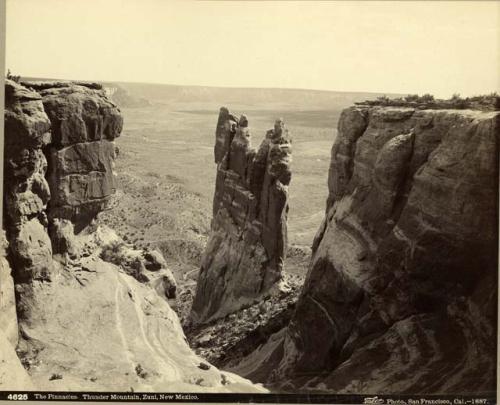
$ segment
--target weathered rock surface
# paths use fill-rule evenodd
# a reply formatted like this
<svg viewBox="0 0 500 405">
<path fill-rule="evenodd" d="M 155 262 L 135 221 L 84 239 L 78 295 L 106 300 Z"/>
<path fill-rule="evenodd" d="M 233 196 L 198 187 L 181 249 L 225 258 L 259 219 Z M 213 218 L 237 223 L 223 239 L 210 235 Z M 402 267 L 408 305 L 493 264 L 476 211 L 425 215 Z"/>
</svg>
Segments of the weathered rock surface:
<svg viewBox="0 0 500 405">
<path fill-rule="evenodd" d="M 0 323 L 5 337 L 10 343 L 11 347 L 16 347 L 18 340 L 18 328 L 15 301 L 14 282 L 11 273 L 11 268 L 6 256 L 7 243 L 4 233 L 0 237 Z"/>
<path fill-rule="evenodd" d="M 5 91 L 5 137 L 4 160 L 4 219 L 13 265 L 15 280 L 49 279 L 52 271 L 52 251 L 49 236 L 44 230 L 47 223 L 46 209 L 50 196 L 50 190 L 45 177 L 47 162 L 42 150 L 50 141 L 50 122 L 44 110 L 40 95 L 10 80 L 6 80 Z"/>
<path fill-rule="evenodd" d="M 117 107 L 106 98 L 104 91 L 97 86 L 69 83 L 26 83 L 30 89 L 12 81 L 7 81 L 6 88 L 4 181 L 7 235 L 15 265 L 15 278 L 22 282 L 37 279 L 49 280 L 52 272 L 52 244 L 46 229 L 50 221 L 50 229 L 60 233 L 60 220 L 70 220 L 77 233 L 86 226 L 98 213 L 107 207 L 111 197 L 115 190 L 113 168 L 115 153 L 114 139 L 119 135 L 122 128 L 122 118 Z M 62 248 L 57 242 L 56 250 Z"/>
<path fill-rule="evenodd" d="M 34 390 L 34 387 L 28 374 L 21 363 L 16 353 L 14 344 L 7 338 L 2 330 L 0 330 L 0 390 L 15 390 L 19 391 Z"/>
<path fill-rule="evenodd" d="M 115 156 L 115 147 L 112 141 L 119 136 L 122 129 L 123 120 L 118 108 L 106 98 L 104 91 L 74 84 L 69 84 L 65 87 L 45 88 L 40 90 L 44 108 L 51 122 L 52 140 L 49 150 L 49 169 L 48 178 L 51 191 L 50 218 L 70 219 L 74 224 L 77 232 L 88 224 L 96 214 L 106 208 L 115 190 L 115 181 L 113 171 L 113 163 Z"/>
<path fill-rule="evenodd" d="M 247 362 L 248 377 L 260 375 L 283 387 L 344 393 L 451 393 L 494 392 L 496 377 L 496 335 L 498 248 L 498 171 L 500 112 L 413 109 L 358 106 L 343 111 L 332 151 L 326 216 L 314 240 L 311 264 L 295 313 L 285 333 L 274 337 L 259 351 L 266 354 L 266 366 L 257 366 L 258 354 Z"/>
<path fill-rule="evenodd" d="M 262 387 L 206 364 L 189 348 L 177 317 L 167 303 L 175 294 L 175 280 L 159 252 L 137 250 L 121 241 L 112 230 L 98 227 L 92 219 L 107 206 L 114 191 L 113 162 L 115 151 L 113 141 L 121 132 L 122 118 L 116 106 L 107 100 L 99 85 L 79 83 L 26 83 L 31 89 L 8 80 L 6 87 L 6 132 L 4 196 L 4 213 L 10 252 L 8 257 L 13 271 L 15 288 L 1 250 L 0 257 L 0 389 L 18 389 L 112 391 L 171 391 L 266 392 Z M 20 341 L 18 335 L 14 306 L 14 288 Z"/>
<path fill-rule="evenodd" d="M 203 323 L 226 315 L 252 303 L 276 288 L 282 278 L 283 262 L 286 254 L 287 240 L 288 187 L 291 177 L 290 167 L 291 159 L 291 138 L 281 119 L 276 122 L 274 129 L 268 131 L 264 140 L 258 149 L 252 148 L 247 118 L 243 115 L 239 120 L 223 107 L 220 111 L 216 132 L 216 141 L 214 151 L 217 174 L 213 206 L 213 217 L 210 237 L 202 261 L 192 312 L 192 320 L 196 323 Z"/>
<path fill-rule="evenodd" d="M 270 335 L 287 326 L 293 313 L 303 281 L 303 277 L 290 275 L 284 272 L 284 280 L 289 288 L 279 294 L 272 295 L 252 305 L 206 324 L 190 325 L 188 315 L 192 304 L 193 296 L 190 289 L 181 290 L 177 302 L 177 312 L 184 326 L 184 331 L 190 345 L 196 353 L 212 364 L 227 371 L 231 371 L 231 367 L 239 365 L 240 360 L 266 341 Z"/>
<path fill-rule="evenodd" d="M 75 237 L 74 224 L 70 221 L 65 219 L 55 218 L 51 222 L 49 229 L 53 251 L 54 254 L 63 255 L 67 255 L 73 258 L 79 257 L 82 252 L 80 247 Z"/>
<path fill-rule="evenodd" d="M 176 297 L 177 284 L 173 275 L 161 253 L 155 250 L 143 250 L 137 249 L 126 243 L 114 233 L 111 232 L 105 243 L 102 243 L 100 257 L 105 261 L 117 265 L 125 272 L 140 282 L 150 285 L 160 296 L 166 299 L 171 299 Z"/>
<path fill-rule="evenodd" d="M 93 252 L 87 256 L 60 265 L 61 269 L 50 283 L 36 282 L 17 285 L 18 294 L 24 297 L 19 309 L 23 314 L 20 329 L 23 337 L 18 350 L 35 386 L 42 390 L 131 391 L 166 391 L 183 392 L 267 392 L 263 388 L 233 374 L 220 371 L 211 365 L 206 369 L 200 368 L 200 363 L 206 363 L 189 348 L 177 316 L 164 299 L 153 289 L 127 274 L 123 268 L 104 261 L 100 258 L 102 248 L 117 238 L 111 229 L 99 228 L 93 232 L 84 231 L 75 237 L 84 252 Z M 58 374 L 61 378 L 53 379 Z"/>
</svg>

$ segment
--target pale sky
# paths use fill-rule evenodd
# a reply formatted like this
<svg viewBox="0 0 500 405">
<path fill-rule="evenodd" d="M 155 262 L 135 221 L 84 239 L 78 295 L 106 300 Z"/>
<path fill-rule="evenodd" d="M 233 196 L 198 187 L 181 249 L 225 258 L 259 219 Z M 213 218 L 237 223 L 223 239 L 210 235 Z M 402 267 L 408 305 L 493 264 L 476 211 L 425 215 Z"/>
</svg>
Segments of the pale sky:
<svg viewBox="0 0 500 405">
<path fill-rule="evenodd" d="M 193 2 L 161 0 L 7 0 L 6 66 L 16 74 L 67 79 L 150 82 L 175 84 L 244 87 L 277 87 L 397 93 L 431 93 L 446 98 L 454 93 L 468 95 L 500 91 L 500 1 L 425 2 L 395 1 L 286 2 L 218 1 Z"/>
</svg>

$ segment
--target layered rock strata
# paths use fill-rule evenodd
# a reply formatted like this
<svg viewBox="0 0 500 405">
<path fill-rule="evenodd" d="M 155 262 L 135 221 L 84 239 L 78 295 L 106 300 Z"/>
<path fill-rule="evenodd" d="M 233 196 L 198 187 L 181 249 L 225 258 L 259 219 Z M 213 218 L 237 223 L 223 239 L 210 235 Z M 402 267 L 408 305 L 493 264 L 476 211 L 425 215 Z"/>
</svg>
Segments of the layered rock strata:
<svg viewBox="0 0 500 405">
<path fill-rule="evenodd" d="M 276 389 L 347 393 L 472 393 L 494 394 L 496 378 L 496 330 L 498 254 L 498 141 L 500 125 L 500 112 L 469 110 L 428 110 L 360 105 L 343 111 L 338 124 L 338 134 L 332 150 L 326 215 L 314 241 L 312 259 L 304 287 L 289 325 L 248 356 L 233 370 L 254 380 L 274 384 Z"/>
<path fill-rule="evenodd" d="M 173 391 L 262 392 L 266 390 L 230 373 L 223 373 L 194 354 L 188 346 L 177 316 L 169 306 L 168 299 L 175 296 L 175 281 L 160 252 L 137 250 L 120 239 L 112 230 L 93 221 L 97 214 L 108 207 L 115 189 L 113 166 L 115 147 L 113 141 L 122 130 L 122 118 L 119 109 L 107 99 L 100 85 L 80 83 L 24 83 L 29 87 L 7 80 L 6 90 L 5 131 L 4 224 L 9 242 L 8 266 L 4 258 L 0 262 L 0 359 L 0 390 L 20 389 L 110 391 L 164 391 L 166 387 Z M 11 266 L 15 287 L 10 275 Z M 17 316 L 14 309 L 14 290 Z"/>
<path fill-rule="evenodd" d="M 238 119 L 223 107 L 220 111 L 217 126 L 214 153 L 217 166 L 216 184 L 213 203 L 213 216 L 209 240 L 203 257 L 191 314 L 194 323 L 203 323 L 226 315 L 254 302 L 258 298 L 270 293 L 281 280 L 287 242 L 288 188 L 291 178 L 291 138 L 282 120 L 277 120 L 273 129 L 268 131 L 264 140 L 258 149 L 252 148 L 247 118 L 243 115 Z"/>
<path fill-rule="evenodd" d="M 46 209 L 50 196 L 50 189 L 45 177 L 47 161 L 42 149 L 50 143 L 50 122 L 44 110 L 41 95 L 7 79 L 5 89 L 4 194 L 4 220 L 12 258 L 15 278 L 24 281 L 34 279 L 49 279 L 52 272 L 52 250 L 49 236 L 46 231 L 48 223 Z"/>
<path fill-rule="evenodd" d="M 332 149 L 329 177 L 329 194 L 325 218 L 314 240 L 311 265 L 294 315 L 286 331 L 284 339 L 274 353 L 281 353 L 278 369 L 271 377 L 281 385 L 290 380 L 295 387 L 349 393 L 422 393 L 493 392 L 495 388 L 495 360 L 498 256 L 498 170 L 500 113 L 468 110 L 417 110 L 409 108 L 371 107 L 361 105 L 343 110 L 338 126 L 338 134 Z"/>
<path fill-rule="evenodd" d="M 64 224 L 67 230 L 69 221 L 77 233 L 90 223 L 97 213 L 106 208 L 115 189 L 113 169 L 115 147 L 112 141 L 120 134 L 123 120 L 117 107 L 106 99 L 104 92 L 95 85 L 84 86 L 71 83 L 27 83 L 30 89 L 7 79 L 6 89 L 5 124 L 4 196 L 6 209 L 5 224 L 16 271 L 15 276 L 20 282 L 38 279 L 50 280 L 52 271 L 52 253 L 52 245 L 47 228 L 49 228 L 56 249 L 60 247 L 54 239 L 63 231 L 58 228 Z"/>
<path fill-rule="evenodd" d="M 119 136 L 122 129 L 123 119 L 117 107 L 105 97 L 104 91 L 75 85 L 65 87 L 43 88 L 39 91 L 42 97 L 44 108 L 51 122 L 52 140 L 48 149 L 49 167 L 48 179 L 51 191 L 50 210 L 50 217 L 70 220 L 75 226 L 77 232 L 88 224 L 99 212 L 108 207 L 109 202 L 116 189 L 113 168 L 115 153 L 114 139 Z"/>
</svg>

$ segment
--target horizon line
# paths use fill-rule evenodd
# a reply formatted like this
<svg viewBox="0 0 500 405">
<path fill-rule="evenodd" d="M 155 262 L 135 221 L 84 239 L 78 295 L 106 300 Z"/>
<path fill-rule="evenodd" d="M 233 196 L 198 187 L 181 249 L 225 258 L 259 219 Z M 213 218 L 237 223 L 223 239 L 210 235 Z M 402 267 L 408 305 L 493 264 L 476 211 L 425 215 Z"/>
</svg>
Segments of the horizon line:
<svg viewBox="0 0 500 405">
<path fill-rule="evenodd" d="M 326 93 L 337 93 L 360 94 L 393 95 L 400 96 L 405 95 L 416 94 L 418 93 L 402 92 L 367 91 L 334 90 L 296 87 L 288 87 L 242 86 L 220 85 L 188 84 L 178 84 L 162 82 L 140 81 L 107 80 L 81 79 L 69 79 L 41 77 L 20 75 L 22 81 L 36 80 L 37 81 L 76 81 L 92 83 L 102 83 L 100 84 L 111 83 L 119 84 L 121 83 L 130 84 L 151 85 L 155 85 L 175 87 L 194 87 L 203 88 L 245 90 L 251 89 L 262 90 L 278 90 L 301 91 L 310 91 Z"/>
<path fill-rule="evenodd" d="M 291 87 L 272 87 L 258 86 L 254 87 L 250 86 L 213 85 L 195 84 L 178 84 L 162 82 L 142 81 L 105 80 L 83 79 L 46 78 L 42 77 L 20 75 L 21 81 L 25 80 L 48 81 L 70 81 L 106 84 L 112 83 L 117 84 L 123 83 L 124 84 L 155 85 L 159 86 L 182 87 L 194 87 L 201 88 L 222 89 L 245 90 L 251 89 L 260 90 L 269 90 L 308 91 L 323 93 L 335 93 L 358 94 L 388 95 L 392 96 L 421 95 L 429 94 L 434 95 L 433 91 L 428 91 L 420 93 L 416 92 L 395 92 L 373 91 L 364 91 L 358 90 L 354 91 L 346 90 L 336 90 L 309 88 Z M 488 92 L 483 93 L 478 91 L 470 94 L 459 94 L 460 96 L 467 97 L 482 96 L 494 93 L 500 93 L 499 89 L 493 89 Z M 442 95 L 437 97 L 445 99 Z M 452 97 L 453 93 L 447 97 Z"/>
</svg>

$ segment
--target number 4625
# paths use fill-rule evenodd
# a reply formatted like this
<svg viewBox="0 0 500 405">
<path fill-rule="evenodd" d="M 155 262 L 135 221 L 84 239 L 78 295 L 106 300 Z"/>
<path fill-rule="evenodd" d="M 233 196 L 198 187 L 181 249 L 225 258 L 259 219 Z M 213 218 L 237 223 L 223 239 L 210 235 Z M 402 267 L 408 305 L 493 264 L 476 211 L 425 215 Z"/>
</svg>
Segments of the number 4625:
<svg viewBox="0 0 500 405">
<path fill-rule="evenodd" d="M 25 394 L 10 394 L 7 396 L 8 400 L 28 400 L 28 394 L 24 393 Z"/>
</svg>

